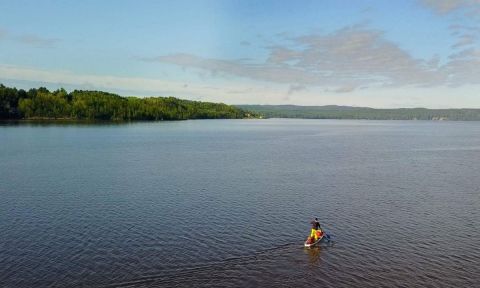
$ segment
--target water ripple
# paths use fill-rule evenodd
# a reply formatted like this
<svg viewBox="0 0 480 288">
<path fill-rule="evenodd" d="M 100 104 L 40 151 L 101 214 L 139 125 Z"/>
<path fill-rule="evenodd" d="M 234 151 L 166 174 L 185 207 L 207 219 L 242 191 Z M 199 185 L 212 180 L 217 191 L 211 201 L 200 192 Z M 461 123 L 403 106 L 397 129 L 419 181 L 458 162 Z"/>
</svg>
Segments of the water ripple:
<svg viewBox="0 0 480 288">
<path fill-rule="evenodd" d="M 477 152 L 480 145 L 480 123 L 437 123 L 341 121 L 302 121 L 277 119 L 261 121 L 189 121 L 170 123 L 144 123 L 110 126 L 0 126 L 0 196 L 0 287 L 338 287 L 474 287 L 480 283 L 480 211 L 480 169 Z M 309 230 L 309 220 L 316 215 L 335 241 L 313 249 L 303 249 L 303 242 Z"/>
</svg>

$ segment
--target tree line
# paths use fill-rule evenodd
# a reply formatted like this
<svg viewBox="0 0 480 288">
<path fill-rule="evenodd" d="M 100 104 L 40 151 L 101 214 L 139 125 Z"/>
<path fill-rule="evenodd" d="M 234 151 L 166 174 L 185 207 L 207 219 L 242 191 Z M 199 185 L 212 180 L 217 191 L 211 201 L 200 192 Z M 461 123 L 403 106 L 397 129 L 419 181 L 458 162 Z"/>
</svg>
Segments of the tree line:
<svg viewBox="0 0 480 288">
<path fill-rule="evenodd" d="M 453 120 L 480 121 L 480 109 L 437 109 L 415 108 L 379 109 L 364 107 L 336 106 L 332 105 L 326 106 L 306 106 L 284 105 L 239 105 L 238 107 L 269 118 L 294 118 L 317 119 L 357 119 L 380 120 Z"/>
<path fill-rule="evenodd" d="M 51 91 L 44 87 L 26 90 L 7 87 L 0 83 L 0 119 L 51 119 L 118 120 L 126 121 L 135 120 L 168 120 L 238 118 L 252 117 L 253 115 L 239 108 L 221 103 L 215 103 L 184 100 L 172 97 L 150 97 L 146 98 L 124 97 L 115 94 L 99 91 L 93 91 L 75 90 L 69 93 L 63 88 Z"/>
</svg>

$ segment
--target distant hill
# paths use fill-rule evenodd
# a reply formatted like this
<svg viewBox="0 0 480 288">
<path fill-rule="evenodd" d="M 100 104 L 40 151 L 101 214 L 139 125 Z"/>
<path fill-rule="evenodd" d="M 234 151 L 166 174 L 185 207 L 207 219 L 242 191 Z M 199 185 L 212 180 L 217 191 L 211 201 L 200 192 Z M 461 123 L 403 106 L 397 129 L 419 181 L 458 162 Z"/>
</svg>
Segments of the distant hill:
<svg viewBox="0 0 480 288">
<path fill-rule="evenodd" d="M 294 118 L 317 119 L 358 119 L 381 120 L 451 120 L 480 121 L 480 109 L 437 109 L 415 108 L 383 109 L 377 109 L 365 107 L 338 106 L 334 105 L 322 106 L 307 106 L 285 105 L 236 105 L 238 108 L 260 114 L 267 118 Z"/>
</svg>

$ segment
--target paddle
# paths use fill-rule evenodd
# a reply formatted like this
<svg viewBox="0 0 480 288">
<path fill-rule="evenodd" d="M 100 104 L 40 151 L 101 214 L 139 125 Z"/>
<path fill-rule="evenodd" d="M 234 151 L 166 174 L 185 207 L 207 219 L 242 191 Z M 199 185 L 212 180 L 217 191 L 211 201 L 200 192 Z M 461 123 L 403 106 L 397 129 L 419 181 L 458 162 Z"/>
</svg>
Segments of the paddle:
<svg viewBox="0 0 480 288">
<path fill-rule="evenodd" d="M 320 227 L 320 228 L 322 231 L 324 235 L 324 237 L 329 243 L 331 239 L 331 238 L 329 234 L 328 235 L 324 229 Z"/>
<path fill-rule="evenodd" d="M 324 231 L 325 237 L 326 238 L 329 243 L 331 239 L 330 236 L 330 235 L 325 232 Z"/>
</svg>

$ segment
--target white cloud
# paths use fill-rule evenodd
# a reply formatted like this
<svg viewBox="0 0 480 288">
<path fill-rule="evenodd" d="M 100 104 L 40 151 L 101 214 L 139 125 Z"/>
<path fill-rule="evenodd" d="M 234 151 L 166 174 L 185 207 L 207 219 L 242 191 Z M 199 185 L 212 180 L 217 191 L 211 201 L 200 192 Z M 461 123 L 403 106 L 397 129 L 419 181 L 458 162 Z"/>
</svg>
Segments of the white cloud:
<svg viewBox="0 0 480 288">
<path fill-rule="evenodd" d="M 0 64 L 0 79 L 8 79 L 34 82 L 110 91 L 132 91 L 134 95 L 159 95 L 218 102 L 237 103 L 325 105 L 329 104 L 383 107 L 410 107 L 414 106 L 439 107 L 480 107 L 478 92 L 480 81 L 480 51 L 475 38 L 480 33 L 478 27 L 452 25 L 451 30 L 458 38 L 455 48 L 456 53 L 443 62 L 436 55 L 429 59 L 417 59 L 393 42 L 386 39 L 382 31 L 371 29 L 361 24 L 339 30 L 330 34 L 312 34 L 299 37 L 284 36 L 281 42 L 287 44 L 267 47 L 268 56 L 264 60 L 238 59 L 234 60 L 206 58 L 190 54 L 175 54 L 141 59 L 150 62 L 168 64 L 186 68 L 187 72 L 174 81 L 149 78 L 80 74 L 69 71 L 56 71 Z M 189 69 L 194 69 L 193 73 L 200 73 L 201 77 L 191 77 Z M 34 46 L 36 38 L 23 39 Z"/>
<path fill-rule="evenodd" d="M 415 59 L 409 53 L 385 38 L 382 31 L 369 29 L 361 25 L 351 26 L 327 35 L 314 34 L 290 39 L 290 44 L 282 46 L 276 46 L 268 47 L 269 57 L 262 62 L 253 62 L 249 60 L 233 60 L 206 58 L 190 54 L 175 54 L 143 59 L 145 61 L 178 65 L 184 68 L 192 68 L 210 72 L 214 77 L 232 76 L 281 84 L 295 85 L 305 87 L 309 86 L 333 88 L 337 92 L 349 92 L 362 87 L 436 87 L 444 85 L 457 86 L 467 84 L 480 84 L 480 65 L 476 66 L 479 60 L 477 53 L 467 53 L 459 54 L 441 66 L 438 57 L 434 56 L 430 59 Z M 476 42 L 472 33 L 468 34 L 463 33 L 454 47 L 458 49 L 472 48 Z"/>
</svg>

